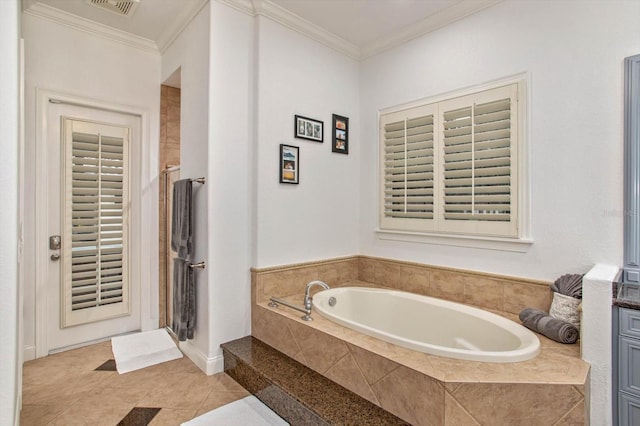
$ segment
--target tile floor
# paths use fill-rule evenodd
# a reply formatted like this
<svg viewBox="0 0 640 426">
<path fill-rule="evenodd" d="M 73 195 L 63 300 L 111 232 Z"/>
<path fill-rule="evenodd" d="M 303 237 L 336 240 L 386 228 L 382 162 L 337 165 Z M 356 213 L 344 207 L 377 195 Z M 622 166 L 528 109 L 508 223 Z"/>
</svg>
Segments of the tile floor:
<svg viewBox="0 0 640 426">
<path fill-rule="evenodd" d="M 110 341 L 68 351 L 24 363 L 23 371 L 23 404 L 21 418 L 21 426 L 43 425 L 140 426 L 148 424 L 152 426 L 168 425 L 174 426 L 228 403 L 249 396 L 248 392 L 225 373 L 207 376 L 186 357 L 121 375 L 114 371 L 115 366 Z M 146 407 L 152 410 L 139 410 Z"/>
</svg>

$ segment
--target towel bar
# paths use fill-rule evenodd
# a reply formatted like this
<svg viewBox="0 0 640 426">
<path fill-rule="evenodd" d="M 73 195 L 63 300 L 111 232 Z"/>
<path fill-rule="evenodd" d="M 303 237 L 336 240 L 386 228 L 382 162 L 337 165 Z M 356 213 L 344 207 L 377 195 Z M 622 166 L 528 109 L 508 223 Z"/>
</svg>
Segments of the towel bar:
<svg viewBox="0 0 640 426">
<path fill-rule="evenodd" d="M 190 268 L 195 269 L 205 269 L 205 263 L 204 261 L 199 263 L 193 264 L 190 265 Z"/>
<path fill-rule="evenodd" d="M 205 184 L 206 179 L 204 178 L 206 177 L 201 177 L 199 178 L 195 178 L 191 179 L 190 178 L 191 182 L 196 182 L 201 184 Z"/>
</svg>

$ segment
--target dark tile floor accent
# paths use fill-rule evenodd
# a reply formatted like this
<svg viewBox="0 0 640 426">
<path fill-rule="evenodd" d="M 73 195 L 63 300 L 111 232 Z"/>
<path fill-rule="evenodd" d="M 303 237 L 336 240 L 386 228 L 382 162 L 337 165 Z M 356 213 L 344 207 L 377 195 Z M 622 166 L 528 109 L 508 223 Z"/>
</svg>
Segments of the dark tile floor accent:
<svg viewBox="0 0 640 426">
<path fill-rule="evenodd" d="M 362 425 L 408 425 L 404 421 L 271 347 L 250 335 L 221 345 L 223 349 L 225 372 L 279 415 L 292 424 L 316 425 L 339 424 Z"/>
<path fill-rule="evenodd" d="M 114 359 L 109 359 L 101 365 L 94 370 L 96 371 L 117 371 L 116 364 Z"/>
<path fill-rule="evenodd" d="M 134 407 L 118 424 L 117 426 L 147 426 L 161 409 L 161 408 Z"/>
</svg>

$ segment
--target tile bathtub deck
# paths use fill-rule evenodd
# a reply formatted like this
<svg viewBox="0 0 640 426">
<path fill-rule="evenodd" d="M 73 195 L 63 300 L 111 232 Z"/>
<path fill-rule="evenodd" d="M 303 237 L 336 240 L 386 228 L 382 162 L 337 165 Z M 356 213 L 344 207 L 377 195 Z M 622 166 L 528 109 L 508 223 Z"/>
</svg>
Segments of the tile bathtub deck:
<svg viewBox="0 0 640 426">
<path fill-rule="evenodd" d="M 20 424 L 24 426 L 55 425 L 97 425 L 114 426 L 119 424 L 131 426 L 146 425 L 177 425 L 230 402 L 246 397 L 249 393 L 225 373 L 207 376 L 186 357 L 121 375 L 114 371 L 109 362 L 113 357 L 111 345 L 109 341 L 26 362 L 23 367 L 23 404 Z M 149 408 L 157 410 L 138 410 L 141 408 Z"/>
</svg>

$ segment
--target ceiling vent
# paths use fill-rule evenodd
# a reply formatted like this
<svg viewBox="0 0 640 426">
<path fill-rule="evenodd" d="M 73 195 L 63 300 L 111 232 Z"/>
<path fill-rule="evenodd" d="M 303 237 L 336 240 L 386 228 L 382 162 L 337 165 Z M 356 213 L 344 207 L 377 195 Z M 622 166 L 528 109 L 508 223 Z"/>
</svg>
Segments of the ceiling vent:
<svg viewBox="0 0 640 426">
<path fill-rule="evenodd" d="M 100 8 L 122 16 L 131 17 L 135 11 L 139 4 L 139 0 L 86 0 L 86 3 L 93 5 Z"/>
</svg>

